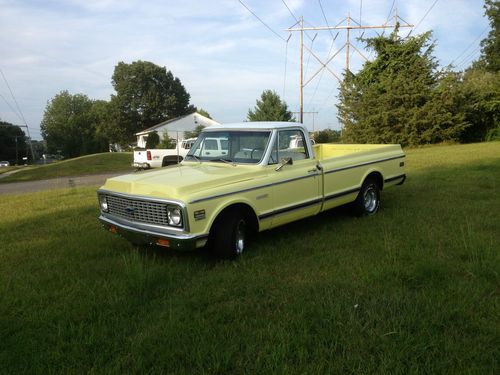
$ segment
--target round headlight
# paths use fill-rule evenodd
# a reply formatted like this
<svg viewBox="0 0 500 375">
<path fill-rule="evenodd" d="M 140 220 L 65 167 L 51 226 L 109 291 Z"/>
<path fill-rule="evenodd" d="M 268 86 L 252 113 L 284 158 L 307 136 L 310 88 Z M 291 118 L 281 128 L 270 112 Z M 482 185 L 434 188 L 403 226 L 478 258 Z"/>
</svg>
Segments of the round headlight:
<svg viewBox="0 0 500 375">
<path fill-rule="evenodd" d="M 181 209 L 178 207 L 176 207 L 171 206 L 167 208 L 168 224 L 174 226 L 180 226 L 182 223 L 182 218 Z"/>
<path fill-rule="evenodd" d="M 103 212 L 107 212 L 108 210 L 108 205 L 107 200 L 105 195 L 99 195 L 99 199 L 100 207 Z"/>
</svg>

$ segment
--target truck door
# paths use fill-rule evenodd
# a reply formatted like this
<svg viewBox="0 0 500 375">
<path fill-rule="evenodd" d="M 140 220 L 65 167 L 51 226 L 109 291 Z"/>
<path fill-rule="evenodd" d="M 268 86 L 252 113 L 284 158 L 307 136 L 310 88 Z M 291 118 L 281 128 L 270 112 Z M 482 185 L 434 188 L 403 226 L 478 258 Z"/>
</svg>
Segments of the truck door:
<svg viewBox="0 0 500 375">
<path fill-rule="evenodd" d="M 305 135 L 301 129 L 288 129 L 278 131 L 278 136 L 273 147 L 269 162 L 269 176 L 272 176 L 273 196 L 273 210 L 262 216 L 272 220 L 272 227 L 284 224 L 300 218 L 317 214 L 320 210 L 322 198 L 321 183 L 321 174 L 317 168 L 317 162 L 312 155 L 312 151 L 302 146 L 306 144 Z M 276 170 L 285 160 L 290 160 L 289 163 Z"/>
</svg>

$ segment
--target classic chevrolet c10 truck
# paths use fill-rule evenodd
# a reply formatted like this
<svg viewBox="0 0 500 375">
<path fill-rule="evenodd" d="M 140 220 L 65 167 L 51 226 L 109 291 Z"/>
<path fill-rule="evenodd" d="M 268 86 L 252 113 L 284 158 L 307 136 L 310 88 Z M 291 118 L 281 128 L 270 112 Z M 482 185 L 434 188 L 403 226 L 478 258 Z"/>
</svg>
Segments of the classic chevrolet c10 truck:
<svg viewBox="0 0 500 375">
<path fill-rule="evenodd" d="M 312 146 L 307 130 L 302 124 L 286 122 L 246 122 L 236 124 L 214 125 L 204 130 L 181 163 L 161 169 L 110 178 L 98 191 L 101 223 L 111 232 L 120 234 L 136 244 L 154 244 L 175 249 L 194 249 L 206 246 L 224 258 L 234 258 L 243 252 L 252 234 L 310 216 L 331 208 L 349 203 L 358 215 L 373 215 L 379 210 L 381 190 L 393 185 L 402 184 L 405 179 L 405 156 L 400 145 L 336 144 L 319 144 Z"/>
</svg>

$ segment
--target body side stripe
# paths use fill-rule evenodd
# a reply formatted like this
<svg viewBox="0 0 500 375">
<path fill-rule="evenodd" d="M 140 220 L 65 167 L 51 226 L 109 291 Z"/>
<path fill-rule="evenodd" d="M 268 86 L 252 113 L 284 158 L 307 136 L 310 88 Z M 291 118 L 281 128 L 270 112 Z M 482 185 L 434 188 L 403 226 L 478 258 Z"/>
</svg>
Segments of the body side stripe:
<svg viewBox="0 0 500 375">
<path fill-rule="evenodd" d="M 403 158 L 405 157 L 405 155 L 401 155 L 399 156 L 393 157 L 379 160 L 357 164 L 356 165 L 343 167 L 330 170 L 323 172 L 326 174 L 333 173 L 341 171 L 360 167 L 364 166 L 378 163 Z"/>
<path fill-rule="evenodd" d="M 399 175 L 385 179 L 384 182 L 386 183 L 401 179 L 401 178 L 405 178 L 406 176 L 406 174 L 403 174 Z"/>
<path fill-rule="evenodd" d="M 262 185 L 250 188 L 240 190 L 221 194 L 210 196 L 203 198 L 197 199 L 188 203 L 192 204 L 197 203 L 209 200 L 223 197 L 240 193 L 242 193 L 278 185 L 303 179 L 318 176 L 319 172 L 314 174 L 311 174 L 297 177 L 273 183 L 267 184 Z"/>
<path fill-rule="evenodd" d="M 308 207 L 322 202 L 322 198 L 318 198 L 313 200 L 305 202 L 300 204 L 287 207 L 260 215 L 258 216 L 259 220 L 270 218 L 270 217 L 278 215 L 300 209 Z"/>
</svg>

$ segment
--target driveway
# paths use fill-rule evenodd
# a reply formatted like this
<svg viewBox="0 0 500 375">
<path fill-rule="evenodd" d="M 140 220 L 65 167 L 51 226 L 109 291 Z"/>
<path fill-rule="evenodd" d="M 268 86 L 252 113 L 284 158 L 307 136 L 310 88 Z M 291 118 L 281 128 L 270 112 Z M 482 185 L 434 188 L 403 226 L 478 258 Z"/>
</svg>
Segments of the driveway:
<svg viewBox="0 0 500 375">
<path fill-rule="evenodd" d="M 47 190 L 96 185 L 96 186 L 104 184 L 106 179 L 112 177 L 125 174 L 127 172 L 122 172 L 120 173 L 112 173 L 92 175 L 72 177 L 65 177 L 43 180 L 25 182 L 3 183 L 0 184 L 0 195 L 5 194 L 16 194 L 29 193 Z"/>
</svg>

